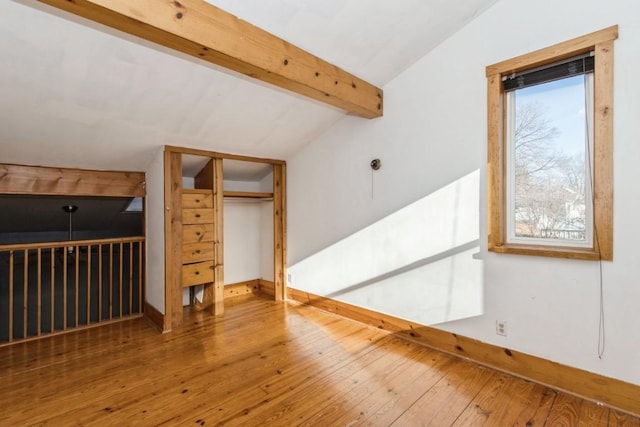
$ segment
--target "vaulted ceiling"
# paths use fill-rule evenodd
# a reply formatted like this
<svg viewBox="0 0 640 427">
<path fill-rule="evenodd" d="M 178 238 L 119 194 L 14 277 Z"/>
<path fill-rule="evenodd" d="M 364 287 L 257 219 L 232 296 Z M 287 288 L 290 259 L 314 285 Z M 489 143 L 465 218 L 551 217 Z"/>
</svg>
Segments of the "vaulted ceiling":
<svg viewBox="0 0 640 427">
<path fill-rule="evenodd" d="M 172 144 L 225 152 L 286 159 L 345 116 L 345 112 L 300 96 L 51 8 L 34 0 L 5 0 L 0 3 L 0 162 L 120 170 L 144 170 L 161 145 Z M 497 0 L 367 0 L 210 0 L 209 2 L 298 46 L 377 86 L 383 86 Z"/>
</svg>

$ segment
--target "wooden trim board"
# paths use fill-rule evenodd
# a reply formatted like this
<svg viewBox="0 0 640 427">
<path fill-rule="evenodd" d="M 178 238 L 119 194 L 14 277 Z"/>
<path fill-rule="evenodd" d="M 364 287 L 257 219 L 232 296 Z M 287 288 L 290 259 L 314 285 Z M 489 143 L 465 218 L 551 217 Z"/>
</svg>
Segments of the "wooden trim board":
<svg viewBox="0 0 640 427">
<path fill-rule="evenodd" d="M 537 67 L 549 63 L 549 57 L 553 57 L 553 61 L 557 61 L 590 51 L 595 46 L 601 43 L 607 42 L 618 38 L 618 25 L 614 25 L 588 34 L 547 47 L 513 58 L 502 61 L 486 67 L 486 76 L 489 77 L 495 75 L 516 73 L 526 69 Z"/>
<path fill-rule="evenodd" d="M 613 146 L 614 142 L 613 127 L 614 99 L 613 101 L 614 75 L 613 69 L 614 63 L 613 57 L 614 47 L 613 39 L 595 44 L 596 56 L 596 70 L 594 86 L 594 122 L 599 124 L 595 126 L 594 163 L 594 197 L 596 209 L 594 209 L 594 231 L 595 247 L 601 259 L 613 261 L 613 197 L 614 191 L 613 184 L 614 180 L 613 167 Z M 617 37 L 617 25 L 615 31 Z"/>
<path fill-rule="evenodd" d="M 265 192 L 257 192 L 235 191 L 225 190 L 222 195 L 226 198 L 234 198 L 257 199 L 273 199 L 273 193 Z"/>
<path fill-rule="evenodd" d="M 42 2 L 76 15 L 141 38 L 171 49 L 226 68 L 284 89 L 345 110 L 351 114 L 367 118 L 381 117 L 383 112 L 383 97 L 381 89 L 298 47 L 202 0 L 182 0 L 178 1 L 148 0 L 125 1 L 121 0 L 39 0 Z"/>
<path fill-rule="evenodd" d="M 9 194 L 82 196 L 135 197 L 145 197 L 145 172 L 98 171 L 92 170 L 6 164 L 0 164 L 0 193 Z"/>
<path fill-rule="evenodd" d="M 501 79 L 499 75 L 493 75 L 487 79 L 488 112 L 487 141 L 487 208 L 488 250 L 494 250 L 504 242 L 504 227 L 501 214 L 504 208 L 503 176 L 504 178 L 504 157 L 502 148 L 503 132 L 502 101 Z"/>
<path fill-rule="evenodd" d="M 155 327 L 158 331 L 163 332 L 164 324 L 164 316 L 161 312 L 151 305 L 146 301 L 144 303 L 144 318 L 148 320 L 151 325 Z"/>
<path fill-rule="evenodd" d="M 248 156 L 217 152 L 194 148 L 182 147 L 169 145 L 165 145 L 165 151 L 167 151 L 184 154 L 191 155 L 232 160 L 233 160 L 272 164 L 285 164 L 286 162 L 282 160 Z"/>
<path fill-rule="evenodd" d="M 182 211 L 181 207 L 182 191 L 182 163 L 180 154 L 168 151 L 164 151 L 164 166 L 165 236 L 165 313 L 163 330 L 168 331 L 182 326 L 182 285 L 181 281 L 182 259 Z"/>
<path fill-rule="evenodd" d="M 223 159 L 219 158 L 215 158 L 210 161 L 213 167 L 212 174 L 214 225 L 214 264 L 215 268 L 212 295 L 212 306 L 210 310 L 211 314 L 218 315 L 224 314 L 224 211 L 223 184 Z"/>
<path fill-rule="evenodd" d="M 483 365 L 594 401 L 598 402 L 635 415 L 640 415 L 640 386 L 541 358 L 430 327 L 418 324 L 395 317 L 291 288 L 288 288 L 288 299 L 324 310 L 395 334 L 399 336 L 446 353 L 472 360 Z"/>
<path fill-rule="evenodd" d="M 224 300 L 231 298 L 244 295 L 258 293 L 260 290 L 260 279 L 254 279 L 252 280 L 246 281 L 230 284 L 224 286 Z"/>
<path fill-rule="evenodd" d="M 254 279 L 252 280 L 244 281 L 231 284 L 225 285 L 223 291 L 225 300 L 239 297 L 244 296 L 251 294 L 256 294 L 260 293 L 260 283 L 261 279 Z M 207 307 L 205 303 L 201 302 L 196 299 L 194 304 L 192 308 L 193 311 L 203 311 Z"/>
<path fill-rule="evenodd" d="M 271 296 L 275 296 L 275 283 L 272 281 L 268 281 L 263 279 L 259 279 L 259 290 L 260 292 Z"/>
<path fill-rule="evenodd" d="M 104 239 L 81 240 L 65 241 L 55 241 L 51 242 L 29 243 L 7 244 L 0 245 L 0 250 L 6 251 L 19 250 L 36 250 L 40 248 L 60 248 L 72 246 L 80 246 L 103 245 L 126 243 L 127 244 L 145 242 L 145 236 L 133 236 L 131 237 L 114 238 Z"/>
<path fill-rule="evenodd" d="M 57 336 L 68 334 L 71 334 L 101 327 L 113 324 L 122 323 L 131 320 L 142 318 L 144 317 L 144 313 L 137 313 L 110 320 L 105 320 L 99 323 L 95 323 L 87 325 L 80 325 L 76 327 L 64 330 L 60 330 L 46 335 L 34 336 L 17 341 L 11 342 L 5 342 L 0 344 L 0 348 L 16 345 L 21 345 L 28 342 L 42 340 Z"/>
<path fill-rule="evenodd" d="M 286 284 L 285 280 L 286 262 L 286 165 L 273 165 L 273 230 L 274 272 L 275 300 L 280 301 L 286 300 Z"/>
</svg>

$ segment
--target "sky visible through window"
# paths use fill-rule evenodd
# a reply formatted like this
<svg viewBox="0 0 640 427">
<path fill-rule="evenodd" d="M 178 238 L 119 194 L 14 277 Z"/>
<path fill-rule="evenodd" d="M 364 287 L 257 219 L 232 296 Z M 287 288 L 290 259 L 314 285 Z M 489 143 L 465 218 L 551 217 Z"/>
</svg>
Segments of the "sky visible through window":
<svg viewBox="0 0 640 427">
<path fill-rule="evenodd" d="M 559 133 L 555 141 L 557 147 L 570 155 L 585 154 L 585 104 L 584 75 L 579 75 L 521 89 L 516 92 L 516 103 L 536 103 L 542 105 L 547 117 L 557 129 Z"/>
</svg>

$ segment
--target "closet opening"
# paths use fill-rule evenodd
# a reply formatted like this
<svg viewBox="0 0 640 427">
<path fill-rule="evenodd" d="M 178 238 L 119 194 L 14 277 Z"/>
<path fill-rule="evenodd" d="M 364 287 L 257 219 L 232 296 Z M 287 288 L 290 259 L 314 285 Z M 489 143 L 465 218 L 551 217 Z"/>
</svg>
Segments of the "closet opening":
<svg viewBox="0 0 640 427">
<path fill-rule="evenodd" d="M 217 315 L 224 314 L 224 300 L 249 293 L 264 293 L 272 295 L 276 300 L 285 300 L 284 270 L 285 266 L 285 165 L 283 161 L 209 152 L 175 147 L 165 147 L 165 156 L 165 269 L 166 283 L 165 330 L 181 327 L 183 320 L 184 307 Z"/>
</svg>

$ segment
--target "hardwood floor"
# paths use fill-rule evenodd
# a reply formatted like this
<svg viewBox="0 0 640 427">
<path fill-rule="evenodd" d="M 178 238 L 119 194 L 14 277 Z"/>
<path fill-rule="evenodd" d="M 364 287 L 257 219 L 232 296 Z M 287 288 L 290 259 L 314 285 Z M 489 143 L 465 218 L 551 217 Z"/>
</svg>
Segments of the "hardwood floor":
<svg viewBox="0 0 640 427">
<path fill-rule="evenodd" d="M 512 425 L 535 426 L 640 426 L 640 419 L 408 342 L 403 339 L 309 307 L 275 302 L 252 295 L 227 302 L 225 318 L 212 319 L 197 313 L 187 314 L 182 331 L 161 335 L 141 319 L 0 349 L 0 426 L 44 425 L 202 425 L 347 426 L 362 425 L 385 426 L 508 426 Z"/>
</svg>

